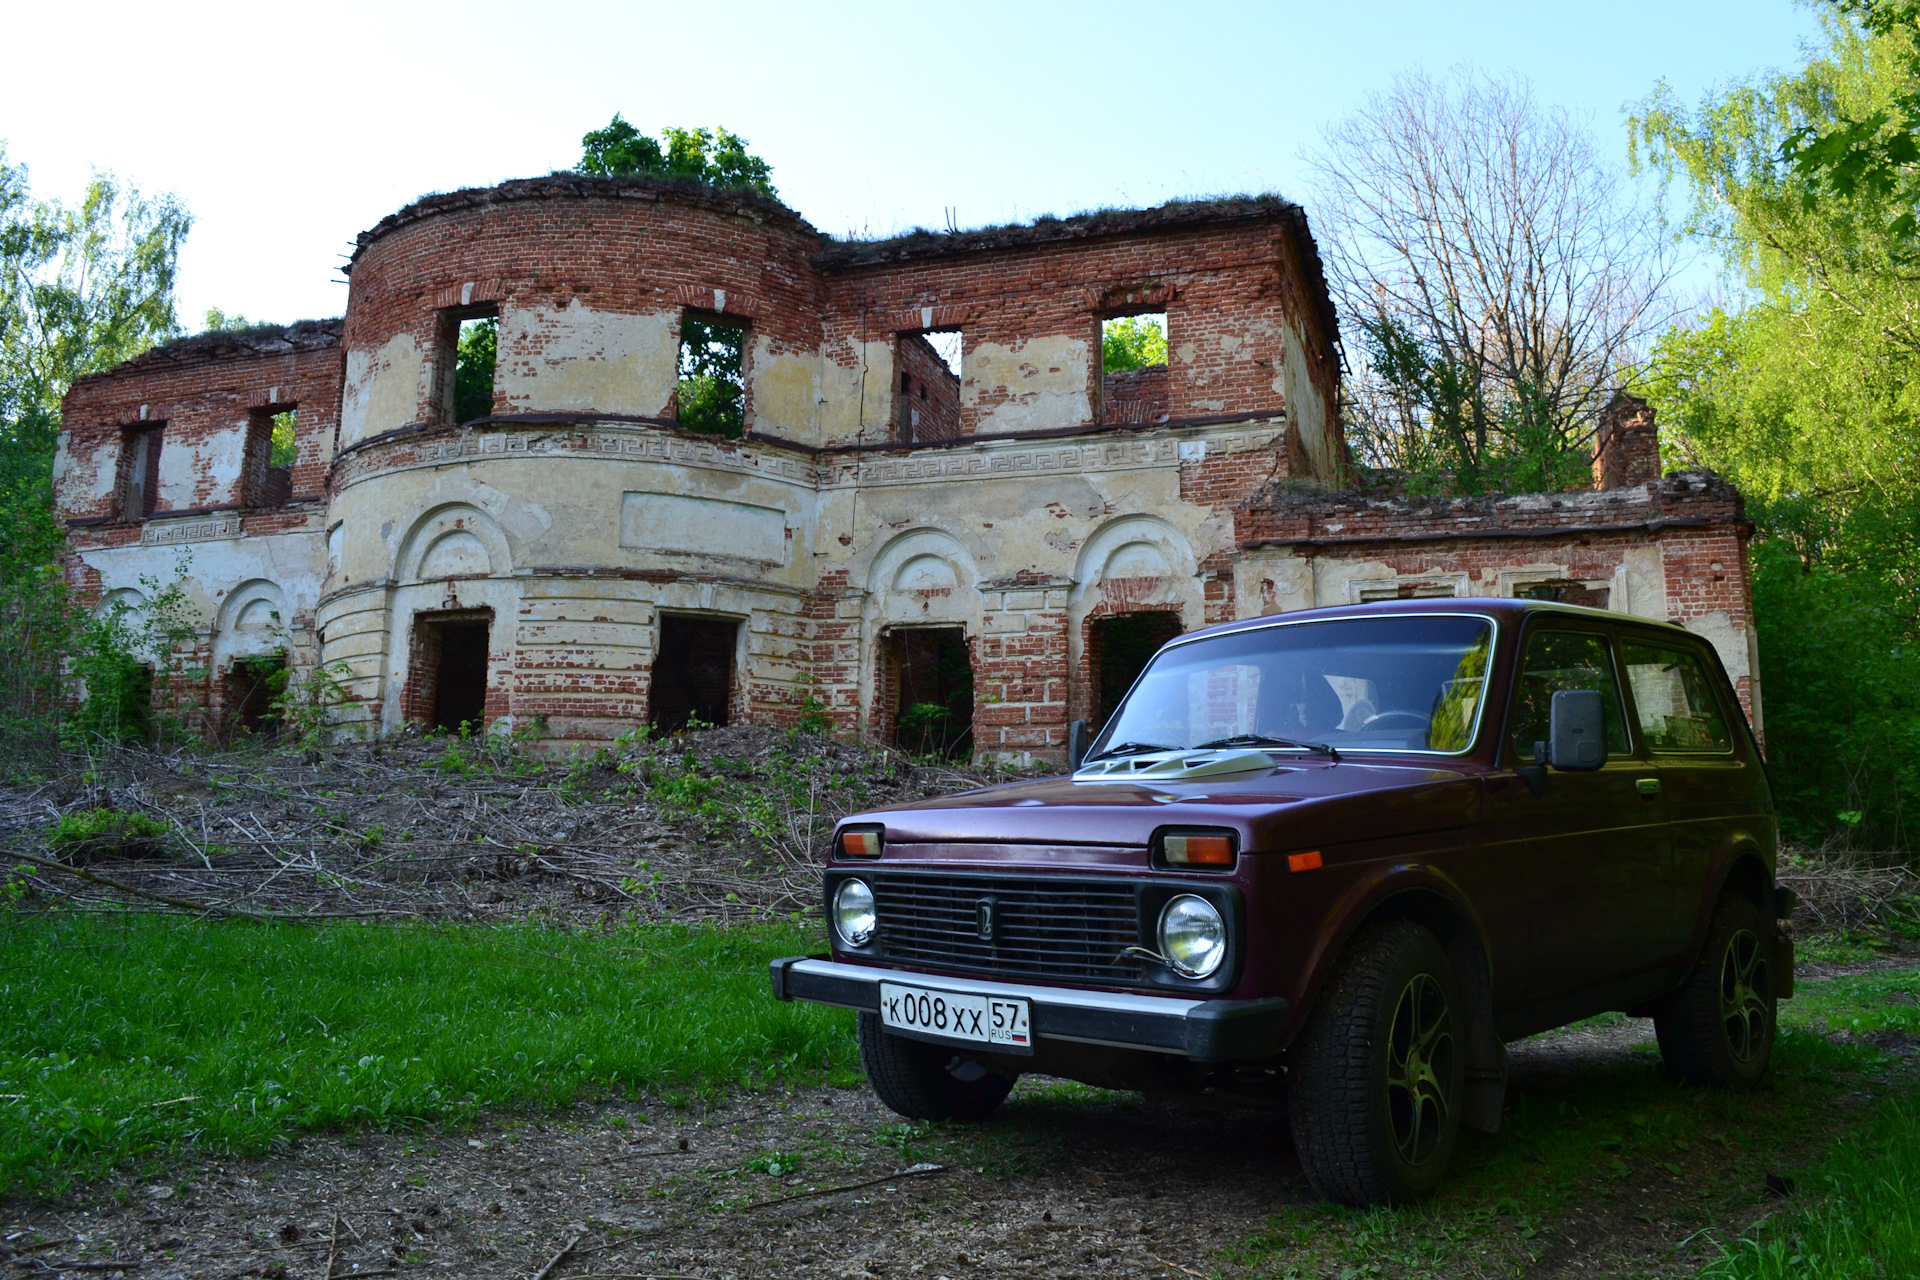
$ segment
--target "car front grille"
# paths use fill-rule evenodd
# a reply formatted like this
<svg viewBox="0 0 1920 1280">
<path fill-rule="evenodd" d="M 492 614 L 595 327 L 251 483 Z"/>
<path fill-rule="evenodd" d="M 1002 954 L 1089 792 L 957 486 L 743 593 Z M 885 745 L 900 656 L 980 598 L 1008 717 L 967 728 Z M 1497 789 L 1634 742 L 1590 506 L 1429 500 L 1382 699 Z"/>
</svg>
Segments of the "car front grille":
<svg viewBox="0 0 1920 1280">
<path fill-rule="evenodd" d="M 1034 879 L 889 872 L 871 877 L 876 899 L 879 938 L 887 958 L 996 975 L 1125 984 L 1141 981 L 1142 963 L 1122 951 L 1140 942 L 1139 908 L 1134 886 L 1124 881 L 1084 879 Z M 979 937 L 980 903 L 990 900 L 994 935 L 990 941 Z"/>
</svg>

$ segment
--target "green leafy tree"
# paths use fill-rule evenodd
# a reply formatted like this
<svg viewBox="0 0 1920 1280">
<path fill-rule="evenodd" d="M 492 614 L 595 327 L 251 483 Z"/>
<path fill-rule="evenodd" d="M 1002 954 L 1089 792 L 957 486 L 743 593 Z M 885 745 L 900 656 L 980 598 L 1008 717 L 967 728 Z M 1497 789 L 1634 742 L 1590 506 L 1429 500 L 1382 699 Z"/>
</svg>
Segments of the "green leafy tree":
<svg viewBox="0 0 1920 1280">
<path fill-rule="evenodd" d="M 770 180 L 771 165 L 747 151 L 747 141 L 726 129 L 665 127 L 660 141 L 641 133 L 616 113 L 609 125 L 582 137 L 583 154 L 577 166 L 581 172 L 603 176 L 655 175 L 688 179 L 716 187 L 750 189 L 777 200 L 777 192 Z"/>
<path fill-rule="evenodd" d="M 682 429 L 737 438 L 744 430 L 744 359 L 746 329 L 689 317 L 683 320 L 678 392 L 678 420 Z"/>
<path fill-rule="evenodd" d="M 455 421 L 463 423 L 492 415 L 497 355 L 498 318 L 486 318 L 462 323 L 457 344 L 455 378 Z"/>
<path fill-rule="evenodd" d="M 107 175 L 96 175 L 76 205 L 33 198 L 26 167 L 8 164 L 0 147 L 0 738 L 42 735 L 59 715 L 62 664 L 79 637 L 55 558 L 64 546 L 64 530 L 53 516 L 51 482 L 61 400 L 74 378 L 112 366 L 178 334 L 173 293 L 179 251 L 191 223 L 185 209 L 171 197 L 146 198 Z"/>
<path fill-rule="evenodd" d="M 1910 199 L 1901 186 L 1833 167 L 1810 166 L 1809 140 L 1845 136 L 1864 120 L 1894 129 L 1920 85 L 1913 27 L 1855 21 L 1865 6 L 1835 4 L 1824 17 L 1824 40 L 1801 68 L 1727 86 L 1689 111 L 1663 85 L 1633 114 L 1629 125 L 1639 161 L 1692 193 L 1684 230 L 1721 252 L 1747 303 L 1737 312 L 1717 311 L 1661 337 L 1642 382 L 1680 456 L 1725 472 L 1741 486 L 1764 539 L 1753 555 L 1755 605 L 1770 756 L 1789 828 L 1806 839 L 1834 836 L 1877 847 L 1912 845 L 1906 810 L 1920 781 L 1920 607 L 1920 277 L 1911 269 Z"/>
<path fill-rule="evenodd" d="M 1835 103 L 1826 114 L 1800 120 L 1782 142 L 1780 154 L 1798 183 L 1803 207 L 1810 212 L 1825 198 L 1871 201 L 1880 210 L 1880 230 L 1896 246 L 1900 258 L 1912 259 L 1920 233 L 1915 210 L 1920 207 L 1920 60 L 1911 45 L 1903 48 L 1896 42 L 1920 25 L 1920 0 L 1831 0 L 1835 13 L 1857 20 L 1861 28 L 1875 37 L 1895 39 L 1892 54 L 1905 64 L 1903 81 L 1875 100 Z"/>
<path fill-rule="evenodd" d="M 1105 321 L 1102 334 L 1103 373 L 1114 373 L 1168 363 L 1168 348 L 1164 319 L 1156 316 L 1135 316 Z"/>
</svg>

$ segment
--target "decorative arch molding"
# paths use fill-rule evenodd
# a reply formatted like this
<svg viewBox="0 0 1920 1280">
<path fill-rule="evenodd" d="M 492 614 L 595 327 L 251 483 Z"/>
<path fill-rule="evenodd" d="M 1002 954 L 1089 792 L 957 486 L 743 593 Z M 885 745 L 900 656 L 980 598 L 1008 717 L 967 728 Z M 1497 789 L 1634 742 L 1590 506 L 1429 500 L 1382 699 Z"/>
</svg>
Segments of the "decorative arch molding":
<svg viewBox="0 0 1920 1280">
<path fill-rule="evenodd" d="M 956 537 L 940 529 L 920 528 L 901 533 L 882 548 L 870 565 L 867 584 L 869 601 L 877 604 L 877 620 L 889 623 L 965 622 L 972 619 L 978 610 L 977 573 L 971 554 Z"/>
<path fill-rule="evenodd" d="M 431 509 L 416 521 L 403 540 L 396 561 L 396 580 L 405 584 L 456 577 L 504 577 L 513 571 L 509 542 L 497 522 L 485 512 L 468 504 L 452 503 Z"/>
<path fill-rule="evenodd" d="M 291 627 L 292 617 L 283 592 L 277 584 L 265 579 L 253 579 L 243 582 L 228 593 L 216 615 L 214 649 L 216 665 L 227 659 L 270 651 L 283 647 Z"/>
<path fill-rule="evenodd" d="M 92 610 L 95 617 L 104 618 L 117 606 L 125 608 L 129 616 L 137 618 L 143 615 L 148 602 L 146 595 L 136 588 L 124 587 L 107 591 Z"/>
<path fill-rule="evenodd" d="M 1198 603 L 1197 562 L 1186 536 L 1164 520 L 1143 514 L 1118 517 L 1099 528 L 1083 545 L 1076 564 L 1070 607 L 1091 607 L 1089 596 L 1110 583 L 1141 584 L 1133 589 L 1155 597 L 1141 602 L 1183 606 L 1190 595 Z M 1158 588 L 1146 584 L 1158 582 Z"/>
</svg>

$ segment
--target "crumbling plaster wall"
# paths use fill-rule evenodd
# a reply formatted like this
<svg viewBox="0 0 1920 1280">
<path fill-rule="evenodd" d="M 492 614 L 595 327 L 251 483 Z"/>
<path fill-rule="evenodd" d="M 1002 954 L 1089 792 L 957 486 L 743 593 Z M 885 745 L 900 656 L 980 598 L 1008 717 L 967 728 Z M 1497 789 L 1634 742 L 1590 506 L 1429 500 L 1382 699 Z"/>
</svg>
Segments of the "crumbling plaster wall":
<svg viewBox="0 0 1920 1280">
<path fill-rule="evenodd" d="M 424 200 L 362 237 L 345 325 L 333 328 L 331 418 L 311 420 L 303 392 L 297 495 L 328 489 L 326 502 L 244 516 L 248 564 L 221 518 L 172 528 L 227 586 L 202 592 L 216 651 L 232 657 L 259 645 L 258 622 L 281 605 L 311 627 L 324 660 L 346 663 L 353 717 L 390 728 L 418 710 L 415 629 L 421 615 L 492 613 L 487 714 L 505 726 L 540 716 L 559 739 L 605 738 L 645 716 L 661 617 L 678 613 L 740 620 L 736 711 L 759 722 L 789 723 L 813 696 L 848 730 L 875 733 L 875 656 L 890 628 L 959 624 L 975 658 L 979 748 L 1021 757 L 1062 752 L 1085 620 L 1103 611 L 1175 610 L 1188 628 L 1235 616 L 1236 505 L 1270 480 L 1329 481 L 1331 415 L 1331 350 L 1298 281 L 1296 234 L 1266 207 L 1180 215 L 1148 231 L 1114 223 L 1089 236 L 1038 225 L 994 246 L 944 240 L 912 250 L 827 244 L 789 212 L 755 198 L 559 177 Z M 668 422 L 682 316 L 716 315 L 750 329 L 746 441 L 688 436 Z M 1098 423 L 1100 318 L 1164 306 L 1184 351 L 1166 375 L 1169 423 L 1109 432 Z M 934 448 L 893 445 L 900 336 L 957 327 L 965 336 L 955 415 L 966 438 Z M 490 311 L 501 318 L 493 420 L 468 429 L 445 421 L 455 321 Z M 198 499 L 232 487 L 248 409 L 267 403 L 247 392 L 163 460 L 163 505 L 191 474 Z M 111 503 L 111 465 L 77 445 L 62 456 L 65 499 L 76 513 Z M 153 520 L 75 536 L 100 547 L 171 536 Z M 117 441 L 116 410 L 74 403 L 73 420 Z M 125 558 L 77 562 L 100 586 L 124 577 Z M 196 396 L 227 375 L 201 368 L 188 379 Z M 123 370 L 109 379 L 125 401 L 139 379 Z"/>
<path fill-rule="evenodd" d="M 1242 512 L 1244 548 L 1234 567 L 1236 593 L 1251 616 L 1391 597 L 1398 592 L 1466 598 L 1523 596 L 1529 587 L 1552 583 L 1605 592 L 1608 610 L 1681 624 L 1712 643 L 1755 727 L 1762 730 L 1757 680 L 1757 658 L 1745 544 L 1749 531 L 1737 491 L 1710 473 L 1688 472 L 1635 485 L 1576 493 L 1417 501 L 1353 493 L 1319 495 L 1269 490 Z"/>
</svg>

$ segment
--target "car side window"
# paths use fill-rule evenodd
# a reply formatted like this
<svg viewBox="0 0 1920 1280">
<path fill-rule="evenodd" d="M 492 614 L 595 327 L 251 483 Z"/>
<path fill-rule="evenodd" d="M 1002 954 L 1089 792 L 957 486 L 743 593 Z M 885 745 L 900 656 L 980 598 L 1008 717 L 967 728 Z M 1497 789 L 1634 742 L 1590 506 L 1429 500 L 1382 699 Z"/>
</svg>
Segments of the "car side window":
<svg viewBox="0 0 1920 1280">
<path fill-rule="evenodd" d="M 1730 752 L 1734 744 L 1706 669 L 1696 653 L 1629 639 L 1622 644 L 1622 654 L 1635 705 L 1637 720 L 1649 749 L 1658 753 L 1691 752 Z"/>
<path fill-rule="evenodd" d="M 1533 762 L 1536 743 L 1548 740 L 1552 694 L 1565 690 L 1593 690 L 1603 694 L 1608 756 L 1628 755 L 1630 749 L 1607 637 L 1594 633 L 1551 630 L 1535 631 L 1526 641 L 1508 721 L 1508 758 L 1518 762 Z"/>
</svg>

